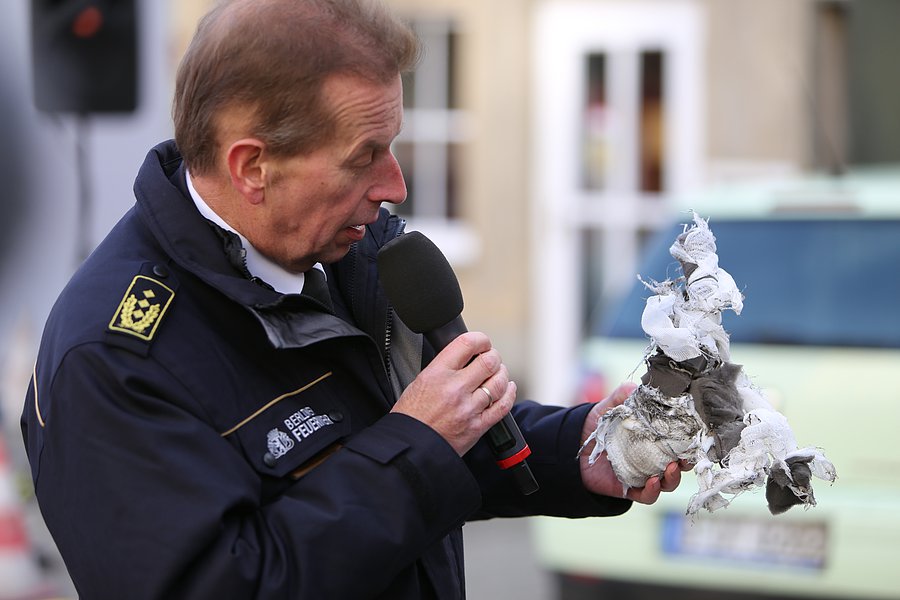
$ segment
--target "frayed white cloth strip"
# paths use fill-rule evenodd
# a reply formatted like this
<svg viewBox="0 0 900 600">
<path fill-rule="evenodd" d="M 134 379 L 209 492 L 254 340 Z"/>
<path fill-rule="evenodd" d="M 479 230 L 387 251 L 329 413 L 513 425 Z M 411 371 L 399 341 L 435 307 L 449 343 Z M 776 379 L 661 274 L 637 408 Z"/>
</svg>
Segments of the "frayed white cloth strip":
<svg viewBox="0 0 900 600">
<path fill-rule="evenodd" d="M 719 267 L 714 236 L 705 221 L 694 213 L 694 226 L 679 236 L 670 248 L 670 254 L 680 262 L 697 265 L 687 278 L 685 288 L 688 298 L 684 299 L 681 289 L 670 281 L 646 285 L 657 294 L 648 299 L 641 320 L 642 328 L 665 354 L 678 363 L 704 354 L 729 361 L 729 346 L 728 337 L 721 324 L 721 312 L 727 308 L 740 315 L 743 305 L 743 298 L 730 274 Z"/>
<path fill-rule="evenodd" d="M 695 464 L 699 490 L 690 500 L 687 513 L 693 515 L 702 508 L 712 511 L 726 506 L 740 493 L 766 484 L 766 479 L 773 466 L 785 467 L 789 478 L 791 471 L 787 462 L 791 457 L 807 459 L 813 476 L 832 482 L 836 479 L 835 468 L 818 448 L 798 448 L 793 433 L 784 416 L 776 411 L 742 371 L 736 384 L 741 400 L 745 426 L 738 443 L 720 463 L 711 460 L 708 453 L 714 442 L 714 435 L 702 421 L 690 394 L 675 398 L 664 398 L 656 388 L 642 385 L 622 404 L 604 415 L 582 449 L 595 443 L 588 460 L 592 465 L 604 450 L 624 488 L 643 486 L 649 477 L 661 474 L 667 463 L 685 458 Z M 721 325 L 721 312 L 727 309 L 739 314 L 743 306 L 743 298 L 730 274 L 719 267 L 714 236 L 705 221 L 694 212 L 692 226 L 679 235 L 669 252 L 683 265 L 697 265 L 684 281 L 671 281 L 644 283 L 656 294 L 647 300 L 641 323 L 652 342 L 645 359 L 660 350 L 676 363 L 703 356 L 712 364 L 730 361 L 729 337 Z M 807 506 L 815 505 L 811 485 L 802 486 L 791 480 L 788 487 Z"/>
</svg>

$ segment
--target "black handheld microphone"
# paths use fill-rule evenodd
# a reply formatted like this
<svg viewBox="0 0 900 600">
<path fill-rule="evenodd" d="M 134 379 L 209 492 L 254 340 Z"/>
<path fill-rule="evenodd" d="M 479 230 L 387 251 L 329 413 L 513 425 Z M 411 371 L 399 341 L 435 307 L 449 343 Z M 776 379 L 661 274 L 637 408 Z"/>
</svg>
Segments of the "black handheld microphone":
<svg viewBox="0 0 900 600">
<path fill-rule="evenodd" d="M 458 281 L 449 263 L 438 247 L 422 233 L 413 231 L 389 242 L 380 249 L 377 258 L 380 281 L 397 314 L 412 331 L 424 334 L 429 342 L 438 352 L 467 329 L 462 317 L 463 300 Z M 508 413 L 501 421 L 491 427 L 485 437 L 499 467 L 511 473 L 523 494 L 527 495 L 536 492 L 539 487 L 525 459 L 530 455 L 531 451 L 512 415 Z"/>
</svg>

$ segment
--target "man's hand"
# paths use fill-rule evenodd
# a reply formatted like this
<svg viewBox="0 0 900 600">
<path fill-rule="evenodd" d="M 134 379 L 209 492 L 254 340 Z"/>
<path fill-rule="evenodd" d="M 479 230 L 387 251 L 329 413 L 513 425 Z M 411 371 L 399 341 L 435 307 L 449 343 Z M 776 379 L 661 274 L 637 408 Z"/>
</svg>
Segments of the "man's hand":
<svg viewBox="0 0 900 600">
<path fill-rule="evenodd" d="M 594 494 L 626 498 L 644 504 L 652 504 L 657 500 L 661 492 L 668 492 L 677 488 L 681 479 L 681 472 L 692 469 L 691 465 L 683 461 L 671 462 L 666 468 L 663 474 L 650 477 L 644 486 L 639 488 L 630 488 L 626 493 L 622 484 L 618 480 L 604 451 L 591 466 L 588 462 L 589 449 L 585 448 L 580 457 L 580 465 L 582 480 L 586 488 Z M 608 411 L 624 402 L 637 386 L 632 383 L 625 383 L 617 387 L 609 397 L 595 405 L 589 413 L 585 421 L 581 437 L 582 445 L 595 429 L 599 418 Z"/>
<path fill-rule="evenodd" d="M 481 332 L 468 332 L 458 337 L 444 348 L 404 391 L 391 411 L 406 414 L 430 426 L 446 440 L 461 457 L 473 446 L 491 426 L 500 421 L 512 408 L 516 397 L 516 384 L 509 380 L 508 372 L 497 350 L 493 349 L 489 338 Z"/>
</svg>

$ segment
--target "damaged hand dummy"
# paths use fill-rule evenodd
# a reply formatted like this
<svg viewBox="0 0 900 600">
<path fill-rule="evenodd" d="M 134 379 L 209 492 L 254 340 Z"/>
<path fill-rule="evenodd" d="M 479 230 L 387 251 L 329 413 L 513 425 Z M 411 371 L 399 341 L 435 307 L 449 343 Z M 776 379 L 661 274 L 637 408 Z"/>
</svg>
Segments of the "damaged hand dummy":
<svg viewBox="0 0 900 600">
<path fill-rule="evenodd" d="M 685 460 L 693 463 L 700 490 L 691 499 L 686 513 L 693 515 L 703 508 L 712 511 L 727 506 L 737 494 L 765 485 L 769 510 L 776 515 L 798 504 L 815 506 L 812 484 L 813 476 L 832 482 L 836 479 L 835 469 L 819 449 L 810 447 L 799 449 L 785 417 L 776 411 L 752 384 L 741 366 L 730 362 L 729 339 L 721 324 L 721 312 L 728 309 L 740 314 L 743 299 L 731 276 L 718 266 L 715 239 L 705 220 L 694 214 L 693 224 L 677 237 L 669 252 L 680 262 L 682 278 L 644 284 L 655 294 L 648 299 L 642 318 L 642 327 L 652 340 L 645 361 L 647 369 L 639 385 L 625 402 L 603 415 L 582 449 L 594 443 L 588 462 L 592 464 L 604 450 L 619 480 L 627 487 L 640 487 L 650 476 L 658 474 L 672 461 Z"/>
</svg>

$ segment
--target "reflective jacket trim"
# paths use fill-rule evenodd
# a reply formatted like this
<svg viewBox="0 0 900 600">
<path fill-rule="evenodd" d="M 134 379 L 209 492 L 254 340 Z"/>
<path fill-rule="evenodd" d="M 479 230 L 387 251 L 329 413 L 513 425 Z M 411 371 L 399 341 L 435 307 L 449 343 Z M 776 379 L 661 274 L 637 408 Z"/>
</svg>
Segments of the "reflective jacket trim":
<svg viewBox="0 0 900 600">
<path fill-rule="evenodd" d="M 36 361 L 33 368 L 32 381 L 34 392 L 34 407 L 38 422 L 41 428 L 45 428 L 45 422 L 42 416 L 39 405 L 38 400 L 38 392 L 36 370 L 37 364 Z"/>
<path fill-rule="evenodd" d="M 285 399 L 303 392 L 331 376 L 333 372 L 329 371 L 307 384 L 298 389 L 281 395 L 272 400 L 230 429 L 220 434 L 223 438 L 229 436 L 261 414 L 276 404 Z"/>
</svg>

